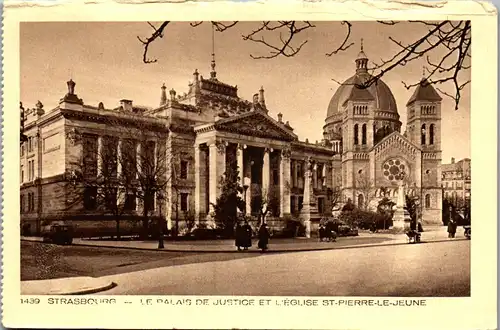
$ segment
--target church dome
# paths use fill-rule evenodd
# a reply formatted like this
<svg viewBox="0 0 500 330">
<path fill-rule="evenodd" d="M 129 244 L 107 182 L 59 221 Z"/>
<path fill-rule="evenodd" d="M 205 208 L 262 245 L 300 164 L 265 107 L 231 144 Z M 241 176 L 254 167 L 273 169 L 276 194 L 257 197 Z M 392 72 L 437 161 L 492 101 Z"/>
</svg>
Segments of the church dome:
<svg viewBox="0 0 500 330">
<path fill-rule="evenodd" d="M 376 109 L 380 111 L 391 112 L 395 114 L 399 118 L 395 99 L 389 87 L 380 79 L 375 82 L 366 88 L 361 88 L 357 87 L 373 77 L 368 72 L 368 58 L 365 53 L 363 47 L 363 40 L 361 40 L 361 49 L 355 61 L 356 65 L 356 71 L 354 75 L 341 84 L 331 99 L 328 107 L 326 119 L 326 124 L 336 122 L 340 120 L 339 115 L 344 112 L 345 105 L 348 100 L 359 101 L 369 101 L 373 102 Z"/>
<path fill-rule="evenodd" d="M 366 72 L 357 72 L 357 73 L 345 81 L 337 90 L 330 101 L 327 112 L 327 119 L 335 115 L 344 111 L 344 104 L 349 100 L 356 100 L 375 101 L 375 107 L 381 111 L 393 112 L 397 114 L 397 105 L 393 94 L 388 86 L 381 79 L 371 85 L 367 88 L 361 89 L 356 86 L 371 78 L 370 74 Z"/>
</svg>

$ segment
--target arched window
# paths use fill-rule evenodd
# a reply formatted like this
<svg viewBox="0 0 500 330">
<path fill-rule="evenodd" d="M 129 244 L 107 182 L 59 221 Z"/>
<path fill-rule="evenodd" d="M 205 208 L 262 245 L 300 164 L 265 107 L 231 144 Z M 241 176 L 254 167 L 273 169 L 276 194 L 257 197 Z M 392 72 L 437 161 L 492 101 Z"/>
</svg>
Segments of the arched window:
<svg viewBox="0 0 500 330">
<path fill-rule="evenodd" d="M 358 131 L 358 124 L 355 124 L 354 127 L 354 145 L 358 145 L 359 144 Z"/>
<path fill-rule="evenodd" d="M 363 124 L 362 129 L 362 145 L 366 145 L 367 143 L 367 131 L 366 124 Z"/>
<path fill-rule="evenodd" d="M 364 196 L 361 194 L 359 194 L 358 197 L 358 206 L 359 208 L 363 208 L 364 206 Z"/>
<path fill-rule="evenodd" d="M 431 201 L 431 197 L 430 194 L 426 194 L 425 197 L 425 208 L 430 208 Z"/>
<path fill-rule="evenodd" d="M 432 145 L 434 144 L 434 124 L 431 124 L 429 128 L 429 144 Z"/>
<path fill-rule="evenodd" d="M 424 145 L 426 144 L 426 126 L 424 123 L 421 127 L 421 144 Z"/>
</svg>

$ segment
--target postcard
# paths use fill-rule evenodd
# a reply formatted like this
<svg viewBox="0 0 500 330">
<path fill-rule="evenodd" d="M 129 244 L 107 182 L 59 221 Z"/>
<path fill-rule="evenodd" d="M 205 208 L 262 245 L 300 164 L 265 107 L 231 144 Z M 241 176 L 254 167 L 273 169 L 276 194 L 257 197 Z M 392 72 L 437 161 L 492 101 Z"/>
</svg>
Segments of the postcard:
<svg viewBox="0 0 500 330">
<path fill-rule="evenodd" d="M 141 2 L 5 3 L 3 45 L 3 325 L 11 328 L 164 328 L 409 329 L 418 328 L 461 329 L 496 328 L 497 204 L 497 10 L 487 2 L 238 2 L 149 3 Z"/>
</svg>

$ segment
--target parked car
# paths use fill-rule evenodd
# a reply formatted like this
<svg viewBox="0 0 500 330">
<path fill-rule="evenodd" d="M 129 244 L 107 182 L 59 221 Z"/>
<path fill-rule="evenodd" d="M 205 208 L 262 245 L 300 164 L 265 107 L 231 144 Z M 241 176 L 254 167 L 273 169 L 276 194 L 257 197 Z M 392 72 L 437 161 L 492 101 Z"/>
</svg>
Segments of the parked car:
<svg viewBox="0 0 500 330">
<path fill-rule="evenodd" d="M 59 224 L 47 226 L 47 229 L 42 234 L 44 242 L 48 242 L 56 244 L 64 245 L 68 245 L 72 244 L 73 238 L 73 226 L 69 225 L 64 225 Z"/>
<path fill-rule="evenodd" d="M 359 236 L 358 229 L 350 226 L 346 224 L 341 223 L 340 225 L 339 223 L 337 234 L 338 232 L 338 236 Z"/>
</svg>

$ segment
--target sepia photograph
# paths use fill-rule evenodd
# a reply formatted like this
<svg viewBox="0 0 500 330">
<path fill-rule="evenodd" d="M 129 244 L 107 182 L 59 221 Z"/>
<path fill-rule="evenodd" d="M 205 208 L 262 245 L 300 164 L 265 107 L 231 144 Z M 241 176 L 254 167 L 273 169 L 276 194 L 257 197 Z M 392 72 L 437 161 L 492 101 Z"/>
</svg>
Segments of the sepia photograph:
<svg viewBox="0 0 500 330">
<path fill-rule="evenodd" d="M 288 21 L 20 22 L 20 156 L 19 160 L 21 295 L 105 294 L 110 295 L 315 296 L 382 297 L 471 297 L 471 87 L 478 81 L 471 82 L 471 21 Z M 229 296 L 218 304 L 237 304 Z"/>
</svg>

